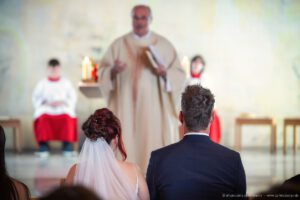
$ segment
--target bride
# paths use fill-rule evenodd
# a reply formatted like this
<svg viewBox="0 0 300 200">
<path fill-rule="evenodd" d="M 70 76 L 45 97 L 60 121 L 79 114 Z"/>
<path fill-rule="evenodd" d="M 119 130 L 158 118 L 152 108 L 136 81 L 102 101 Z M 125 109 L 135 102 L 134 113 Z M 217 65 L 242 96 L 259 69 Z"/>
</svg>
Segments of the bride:
<svg viewBox="0 0 300 200">
<path fill-rule="evenodd" d="M 80 184 L 94 190 L 98 194 L 101 199 L 116 200 L 122 199 L 127 200 L 133 200 L 138 199 L 145 200 L 149 199 L 149 192 L 144 178 L 137 165 L 125 161 L 127 156 L 123 145 L 120 121 L 109 109 L 103 108 L 95 111 L 82 126 L 82 129 L 87 138 L 86 138 L 79 156 L 79 160 L 77 164 L 73 165 L 69 171 L 66 180 L 66 184 Z M 113 149 L 119 149 L 123 159 L 121 160 L 116 159 Z"/>
</svg>

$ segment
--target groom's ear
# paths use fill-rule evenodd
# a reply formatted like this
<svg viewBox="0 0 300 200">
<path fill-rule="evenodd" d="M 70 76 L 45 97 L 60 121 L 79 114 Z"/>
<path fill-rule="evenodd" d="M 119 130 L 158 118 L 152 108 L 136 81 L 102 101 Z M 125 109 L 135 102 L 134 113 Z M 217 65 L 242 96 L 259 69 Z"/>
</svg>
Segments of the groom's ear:
<svg viewBox="0 0 300 200">
<path fill-rule="evenodd" d="M 212 111 L 210 119 L 210 123 L 212 123 L 213 122 L 215 117 L 214 112 L 215 111 Z"/>
<path fill-rule="evenodd" d="M 183 119 L 184 119 L 182 111 L 180 111 L 179 116 L 179 120 L 181 123 L 182 125 L 184 121 Z"/>
</svg>

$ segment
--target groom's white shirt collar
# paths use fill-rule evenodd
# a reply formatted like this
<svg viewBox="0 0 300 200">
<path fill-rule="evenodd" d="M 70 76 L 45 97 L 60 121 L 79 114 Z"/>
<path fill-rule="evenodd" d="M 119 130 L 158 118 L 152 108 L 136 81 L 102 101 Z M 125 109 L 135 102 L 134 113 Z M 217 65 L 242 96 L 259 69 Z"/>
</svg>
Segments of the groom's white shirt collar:
<svg viewBox="0 0 300 200">
<path fill-rule="evenodd" d="M 209 136 L 209 134 L 200 132 L 189 132 L 187 133 L 183 136 L 194 135 L 198 135 L 205 136 Z"/>
</svg>

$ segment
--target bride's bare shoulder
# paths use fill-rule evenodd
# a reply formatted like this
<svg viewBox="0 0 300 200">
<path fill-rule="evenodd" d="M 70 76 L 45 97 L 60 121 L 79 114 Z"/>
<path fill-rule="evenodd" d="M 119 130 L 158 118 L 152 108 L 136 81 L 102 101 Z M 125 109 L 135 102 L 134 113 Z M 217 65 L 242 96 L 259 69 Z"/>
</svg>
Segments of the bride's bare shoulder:
<svg viewBox="0 0 300 200">
<path fill-rule="evenodd" d="M 138 167 L 137 164 L 126 161 L 124 161 L 118 160 L 119 164 L 120 164 L 126 167 L 131 168 Z"/>
<path fill-rule="evenodd" d="M 135 172 L 135 174 L 138 169 L 139 171 L 139 168 L 137 164 L 125 161 L 118 161 L 121 167 L 127 171 Z"/>
</svg>

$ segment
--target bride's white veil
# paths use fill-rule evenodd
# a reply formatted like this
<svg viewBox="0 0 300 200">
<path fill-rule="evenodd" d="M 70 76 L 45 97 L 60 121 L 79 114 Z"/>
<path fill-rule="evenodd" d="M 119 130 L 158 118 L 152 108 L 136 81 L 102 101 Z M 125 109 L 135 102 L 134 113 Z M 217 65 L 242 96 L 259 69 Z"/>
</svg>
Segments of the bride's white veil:
<svg viewBox="0 0 300 200">
<path fill-rule="evenodd" d="M 87 138 L 84 143 L 81 151 L 79 157 L 79 161 L 77 165 L 74 181 L 74 183 L 83 185 L 89 188 L 94 190 L 102 199 L 117 200 L 132 200 L 137 199 L 137 195 L 134 188 L 129 184 L 128 177 L 122 171 L 116 159 L 113 151 L 111 148 L 103 138 L 99 138 L 95 141 L 91 141 L 91 140 Z"/>
</svg>

